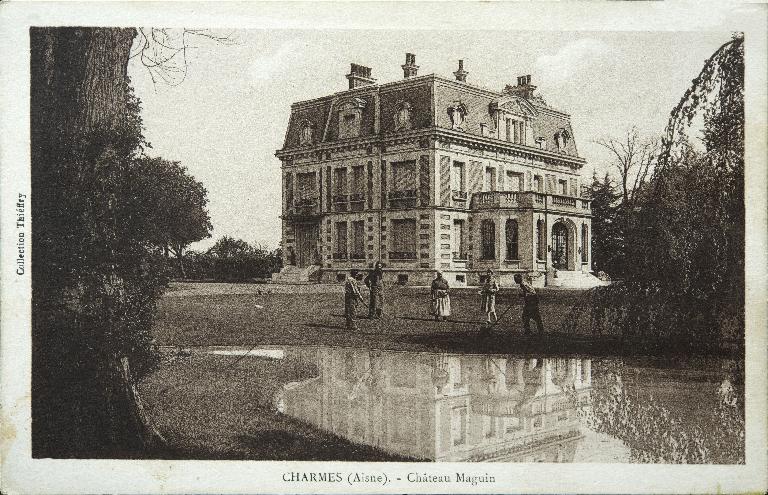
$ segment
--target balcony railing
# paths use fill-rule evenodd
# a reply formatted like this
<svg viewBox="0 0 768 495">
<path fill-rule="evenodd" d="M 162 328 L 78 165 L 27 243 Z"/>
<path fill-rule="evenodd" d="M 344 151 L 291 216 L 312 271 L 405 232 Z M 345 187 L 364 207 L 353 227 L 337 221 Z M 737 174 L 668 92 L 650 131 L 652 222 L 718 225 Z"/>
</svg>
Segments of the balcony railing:
<svg viewBox="0 0 768 495">
<path fill-rule="evenodd" d="M 416 207 L 417 190 L 413 189 L 409 189 L 407 190 L 396 190 L 388 192 L 389 208 L 412 208 Z"/>
<path fill-rule="evenodd" d="M 317 206 L 317 199 L 319 198 L 299 198 L 294 200 L 294 206 L 297 207 L 308 207 Z"/>
<path fill-rule="evenodd" d="M 300 217 L 305 216 L 319 215 L 319 202 L 318 198 L 300 198 L 294 200 L 293 205 L 288 214 Z"/>
<path fill-rule="evenodd" d="M 348 210 L 348 196 L 345 194 L 337 194 L 332 197 L 333 207 L 334 211 L 343 212 Z"/>
<path fill-rule="evenodd" d="M 453 200 L 458 201 L 466 201 L 468 198 L 468 194 L 466 191 L 460 190 L 452 190 L 452 196 Z"/>
<path fill-rule="evenodd" d="M 554 210 L 572 210 L 576 212 L 590 209 L 590 200 L 568 196 L 547 194 L 528 191 L 524 192 L 512 191 L 492 191 L 488 192 L 481 192 L 472 194 L 471 209 L 523 208 L 541 208 L 548 207 Z"/>
<path fill-rule="evenodd" d="M 572 197 L 565 196 L 559 195 L 551 195 L 551 202 L 553 206 L 565 207 L 572 208 L 576 208 L 576 198 Z"/>
<path fill-rule="evenodd" d="M 454 261 L 467 261 L 468 259 L 468 253 L 466 252 L 452 252 L 452 257 Z"/>
<path fill-rule="evenodd" d="M 334 261 L 335 260 L 347 260 L 348 258 L 348 254 L 345 252 L 341 253 L 333 253 L 332 257 Z"/>
<path fill-rule="evenodd" d="M 391 251 L 387 254 L 390 260 L 417 260 L 416 252 L 395 252 Z"/>
<path fill-rule="evenodd" d="M 416 189 L 409 189 L 407 190 L 394 190 L 389 192 L 389 199 L 405 199 L 416 198 Z"/>
<path fill-rule="evenodd" d="M 359 252 L 361 253 L 351 253 L 350 258 L 352 260 L 365 260 L 365 253 Z"/>
<path fill-rule="evenodd" d="M 365 196 L 361 193 L 356 193 L 350 195 L 349 199 L 350 211 L 362 211 L 365 206 Z"/>
<path fill-rule="evenodd" d="M 482 192 L 473 194 L 472 201 L 472 208 L 480 209 L 491 208 L 500 208 L 517 207 L 519 204 L 519 193 L 515 191 L 492 191 L 488 192 Z"/>
</svg>

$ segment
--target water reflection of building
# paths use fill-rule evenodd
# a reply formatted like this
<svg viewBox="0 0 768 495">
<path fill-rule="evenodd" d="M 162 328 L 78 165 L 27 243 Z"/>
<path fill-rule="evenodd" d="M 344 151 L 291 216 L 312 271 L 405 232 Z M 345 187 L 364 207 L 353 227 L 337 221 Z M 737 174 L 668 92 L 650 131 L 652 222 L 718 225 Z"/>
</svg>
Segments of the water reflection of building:
<svg viewBox="0 0 768 495">
<path fill-rule="evenodd" d="M 576 406 L 588 401 L 591 385 L 590 359 L 523 359 L 493 356 L 409 353 L 328 348 L 319 350 L 315 356 L 319 376 L 285 386 L 281 403 L 285 413 L 357 443 L 375 446 L 386 451 L 417 458 L 444 461 L 566 462 L 572 460 L 581 436 Z"/>
</svg>

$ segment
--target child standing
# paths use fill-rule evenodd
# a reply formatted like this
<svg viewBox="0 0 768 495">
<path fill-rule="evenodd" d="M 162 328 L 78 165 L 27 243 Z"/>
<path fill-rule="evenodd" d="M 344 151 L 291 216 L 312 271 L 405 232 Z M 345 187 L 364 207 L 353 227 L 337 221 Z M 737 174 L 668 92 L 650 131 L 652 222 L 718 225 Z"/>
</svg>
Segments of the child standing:
<svg viewBox="0 0 768 495">
<path fill-rule="evenodd" d="M 486 313 L 487 317 L 486 323 L 488 324 L 492 323 L 491 316 L 493 316 L 493 321 L 498 321 L 498 317 L 496 313 L 495 302 L 495 298 L 496 294 L 499 290 L 499 286 L 494 276 L 493 271 L 489 269 L 487 272 L 487 277 L 480 293 L 482 297 L 481 305 L 482 307 L 482 311 Z"/>
</svg>

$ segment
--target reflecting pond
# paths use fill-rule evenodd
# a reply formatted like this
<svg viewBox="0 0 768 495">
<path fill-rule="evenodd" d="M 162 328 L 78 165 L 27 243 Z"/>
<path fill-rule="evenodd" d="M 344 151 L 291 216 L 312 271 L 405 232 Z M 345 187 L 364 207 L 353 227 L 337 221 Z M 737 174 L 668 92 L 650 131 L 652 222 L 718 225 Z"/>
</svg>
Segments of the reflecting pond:
<svg viewBox="0 0 768 495">
<path fill-rule="evenodd" d="M 602 359 L 436 353 L 417 353 L 333 347 L 281 347 L 282 353 L 254 350 L 254 354 L 297 365 L 306 372 L 281 387 L 272 401 L 277 412 L 353 442 L 419 460 L 446 461 L 744 463 L 743 366 L 739 361 L 719 359 Z"/>
</svg>

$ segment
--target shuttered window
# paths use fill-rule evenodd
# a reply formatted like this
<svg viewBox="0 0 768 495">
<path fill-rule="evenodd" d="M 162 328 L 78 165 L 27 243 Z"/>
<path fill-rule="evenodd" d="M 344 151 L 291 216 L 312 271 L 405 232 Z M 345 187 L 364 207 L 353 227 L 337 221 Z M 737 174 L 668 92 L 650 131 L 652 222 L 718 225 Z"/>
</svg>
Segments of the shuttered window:
<svg viewBox="0 0 768 495">
<path fill-rule="evenodd" d="M 347 193 L 347 168 L 338 168 L 334 170 L 334 195 L 343 195 Z"/>
<path fill-rule="evenodd" d="M 519 173 L 507 171 L 506 175 L 506 179 L 505 190 L 510 191 L 523 191 L 523 175 Z"/>
<path fill-rule="evenodd" d="M 365 259 L 365 228 L 364 221 L 352 221 L 353 246 L 351 256 L 352 259 Z"/>
<path fill-rule="evenodd" d="M 301 173 L 297 175 L 298 197 L 300 199 L 310 199 L 315 197 L 316 185 L 315 172 L 309 173 Z"/>
<path fill-rule="evenodd" d="M 491 260 L 495 259 L 495 225 L 493 221 L 487 219 L 482 221 L 481 226 L 481 239 L 482 243 L 481 248 L 481 259 L 486 260 Z"/>
<path fill-rule="evenodd" d="M 336 222 L 336 235 L 335 258 L 340 259 L 347 259 L 347 222 Z"/>
<path fill-rule="evenodd" d="M 508 219 L 505 226 L 506 244 L 506 259 L 511 260 L 519 260 L 518 249 L 518 224 L 516 220 L 512 219 Z"/>
<path fill-rule="evenodd" d="M 363 194 L 365 190 L 364 166 L 360 165 L 361 166 L 354 166 L 352 169 L 352 183 L 351 194 Z"/>
<path fill-rule="evenodd" d="M 408 161 L 406 162 L 400 162 L 392 163 L 392 188 L 396 191 L 402 191 L 415 190 L 417 186 L 417 182 L 416 161 Z"/>
<path fill-rule="evenodd" d="M 392 251 L 398 254 L 402 258 L 411 257 L 415 258 L 417 239 L 416 219 L 392 219 L 391 242 Z"/>
</svg>

